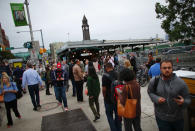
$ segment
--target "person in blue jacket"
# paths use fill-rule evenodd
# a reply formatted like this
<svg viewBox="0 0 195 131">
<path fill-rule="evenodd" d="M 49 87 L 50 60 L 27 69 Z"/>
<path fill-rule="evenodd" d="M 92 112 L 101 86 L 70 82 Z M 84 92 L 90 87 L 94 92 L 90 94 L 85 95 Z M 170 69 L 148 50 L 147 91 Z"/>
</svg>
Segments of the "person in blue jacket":
<svg viewBox="0 0 195 131">
<path fill-rule="evenodd" d="M 7 122 L 7 127 L 9 128 L 13 125 L 13 121 L 11 115 L 11 110 L 12 108 L 14 112 L 16 117 L 19 117 L 17 118 L 21 119 L 21 116 L 19 112 L 18 113 L 17 105 L 17 101 L 16 94 L 18 90 L 15 83 L 14 82 L 10 82 L 10 79 L 8 75 L 6 74 L 8 73 L 4 73 L 3 75 L 2 73 L 1 82 L 0 95 L 4 95 L 4 100 L 7 116 L 8 124 Z"/>
</svg>

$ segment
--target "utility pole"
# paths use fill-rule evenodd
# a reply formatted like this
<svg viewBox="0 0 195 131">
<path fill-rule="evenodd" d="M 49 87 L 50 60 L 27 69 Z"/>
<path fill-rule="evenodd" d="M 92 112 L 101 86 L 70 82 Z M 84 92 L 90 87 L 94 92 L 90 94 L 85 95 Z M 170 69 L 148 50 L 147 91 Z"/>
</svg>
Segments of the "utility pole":
<svg viewBox="0 0 195 131">
<path fill-rule="evenodd" d="M 33 48 L 31 49 L 29 49 L 30 54 L 31 58 L 36 64 L 38 67 L 39 61 L 38 63 L 37 51 L 35 50 L 34 39 L 33 35 L 32 26 L 31 22 L 29 9 L 28 4 L 29 6 L 28 0 L 25 0 L 24 4 L 26 5 L 28 19 L 30 32 L 31 40 Z"/>
<path fill-rule="evenodd" d="M 42 29 L 40 29 L 41 35 L 42 40 L 43 48 L 46 48 L 44 46 L 44 42 L 43 38 Z"/>
</svg>

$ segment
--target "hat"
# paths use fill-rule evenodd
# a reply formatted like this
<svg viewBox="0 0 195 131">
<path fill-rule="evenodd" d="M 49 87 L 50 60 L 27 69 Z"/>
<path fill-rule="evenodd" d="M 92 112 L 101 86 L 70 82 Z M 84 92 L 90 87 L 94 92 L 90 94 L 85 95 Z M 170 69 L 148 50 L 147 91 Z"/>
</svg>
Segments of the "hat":
<svg viewBox="0 0 195 131">
<path fill-rule="evenodd" d="M 61 64 L 59 62 L 57 65 L 57 68 L 61 68 Z"/>
</svg>

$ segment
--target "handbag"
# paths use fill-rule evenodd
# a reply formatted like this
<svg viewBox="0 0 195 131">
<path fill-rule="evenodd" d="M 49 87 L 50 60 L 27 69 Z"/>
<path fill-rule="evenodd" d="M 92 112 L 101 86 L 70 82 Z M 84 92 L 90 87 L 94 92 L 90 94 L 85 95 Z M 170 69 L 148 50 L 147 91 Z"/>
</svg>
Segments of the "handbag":
<svg viewBox="0 0 195 131">
<path fill-rule="evenodd" d="M 21 91 L 17 91 L 16 96 L 17 99 L 20 99 L 23 95 Z"/>
<path fill-rule="evenodd" d="M 88 89 L 86 87 L 84 93 L 85 91 L 85 95 L 88 95 Z"/>
<path fill-rule="evenodd" d="M 0 95 L 0 103 L 3 103 L 4 101 L 4 95 Z"/>
<path fill-rule="evenodd" d="M 136 109 L 137 99 L 134 99 L 133 96 L 132 90 L 130 85 L 127 85 L 127 89 L 128 87 L 127 91 L 128 89 L 127 94 L 128 95 L 126 100 L 124 114 L 123 116 L 126 118 L 130 118 L 131 119 L 136 117 Z M 131 98 L 130 98 L 129 94 L 129 90 L 130 90 Z"/>
<path fill-rule="evenodd" d="M 117 110 L 118 116 L 122 116 L 120 117 L 124 116 L 125 107 L 121 104 L 119 97 L 117 100 Z"/>
<path fill-rule="evenodd" d="M 4 94 L 0 95 L 0 103 L 3 103 L 4 101 L 4 95 L 2 95 Z M 2 83 L 0 88 L 2 88 L 0 90 L 3 91 Z"/>
</svg>

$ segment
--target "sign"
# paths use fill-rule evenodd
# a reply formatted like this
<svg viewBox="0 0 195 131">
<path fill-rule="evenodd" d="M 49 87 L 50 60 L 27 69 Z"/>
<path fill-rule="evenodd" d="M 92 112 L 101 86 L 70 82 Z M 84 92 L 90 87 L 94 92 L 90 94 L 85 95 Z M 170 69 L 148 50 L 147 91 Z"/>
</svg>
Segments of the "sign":
<svg viewBox="0 0 195 131">
<path fill-rule="evenodd" d="M 24 4 L 22 3 L 10 3 L 12 14 L 15 25 L 16 26 L 24 26 L 28 25 L 27 22 L 24 9 Z"/>
<path fill-rule="evenodd" d="M 22 63 L 20 62 L 14 62 L 13 64 L 15 69 L 17 66 L 21 68 L 22 67 Z"/>
<path fill-rule="evenodd" d="M 43 57 L 48 57 L 48 53 L 43 53 Z"/>
</svg>

